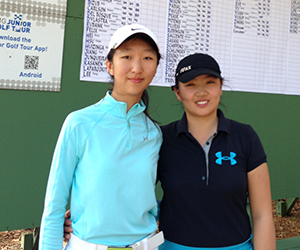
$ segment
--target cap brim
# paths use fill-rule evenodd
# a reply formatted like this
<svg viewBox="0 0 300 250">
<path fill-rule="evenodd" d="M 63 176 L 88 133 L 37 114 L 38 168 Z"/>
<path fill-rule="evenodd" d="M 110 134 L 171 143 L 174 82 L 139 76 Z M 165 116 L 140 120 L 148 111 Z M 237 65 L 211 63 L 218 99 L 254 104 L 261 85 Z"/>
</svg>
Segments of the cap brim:
<svg viewBox="0 0 300 250">
<path fill-rule="evenodd" d="M 109 53 L 111 49 L 115 49 L 119 47 L 125 40 L 136 34 L 142 34 L 148 36 L 154 43 L 157 47 L 158 51 L 159 49 L 159 48 L 156 36 L 155 35 L 152 31 L 145 27 L 141 25 L 137 24 L 131 24 L 133 25 L 124 26 L 120 28 L 116 31 L 115 32 L 111 38 L 108 48 L 108 53 Z"/>
<path fill-rule="evenodd" d="M 213 70 L 209 69 L 196 69 L 188 71 L 187 71 L 179 75 L 177 78 L 180 82 L 185 83 L 189 82 L 190 81 L 196 77 L 201 75 L 208 74 L 216 77 L 221 79 L 222 78 L 220 74 L 217 72 Z"/>
</svg>

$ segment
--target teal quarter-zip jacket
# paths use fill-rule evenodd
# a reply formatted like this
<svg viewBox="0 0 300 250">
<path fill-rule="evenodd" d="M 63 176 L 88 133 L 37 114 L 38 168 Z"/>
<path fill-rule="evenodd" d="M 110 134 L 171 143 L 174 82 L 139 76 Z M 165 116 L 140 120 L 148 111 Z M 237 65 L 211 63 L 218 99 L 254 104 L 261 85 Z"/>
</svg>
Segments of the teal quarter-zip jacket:
<svg viewBox="0 0 300 250">
<path fill-rule="evenodd" d="M 54 153 L 47 186 L 44 208 L 41 225 L 39 250 L 62 250 L 64 216 L 71 192 L 71 217 L 74 234 L 81 239 L 93 243 L 114 246 L 125 246 L 138 241 L 157 230 L 155 216 L 157 212 L 157 206 L 155 194 L 155 188 L 157 165 L 162 139 L 161 129 L 156 125 L 143 113 L 145 106 L 142 101 L 134 106 L 127 112 L 127 104 L 117 101 L 107 92 L 106 96 L 96 104 L 74 112 L 68 115 L 61 130 Z"/>
</svg>

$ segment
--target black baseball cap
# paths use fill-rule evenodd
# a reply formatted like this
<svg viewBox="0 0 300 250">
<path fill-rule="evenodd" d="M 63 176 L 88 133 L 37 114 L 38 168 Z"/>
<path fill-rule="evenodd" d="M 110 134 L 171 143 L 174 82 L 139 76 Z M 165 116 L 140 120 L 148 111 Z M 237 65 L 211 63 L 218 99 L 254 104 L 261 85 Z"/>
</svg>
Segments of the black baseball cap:
<svg viewBox="0 0 300 250">
<path fill-rule="evenodd" d="M 176 73 L 175 78 L 176 78 L 176 82 L 179 81 L 183 83 L 185 83 L 200 75 L 207 74 L 209 74 L 218 78 L 222 79 L 221 75 L 221 71 L 219 66 L 217 62 L 214 58 L 207 54 L 199 53 L 195 53 L 184 58 L 179 62 L 176 69 Z"/>
</svg>

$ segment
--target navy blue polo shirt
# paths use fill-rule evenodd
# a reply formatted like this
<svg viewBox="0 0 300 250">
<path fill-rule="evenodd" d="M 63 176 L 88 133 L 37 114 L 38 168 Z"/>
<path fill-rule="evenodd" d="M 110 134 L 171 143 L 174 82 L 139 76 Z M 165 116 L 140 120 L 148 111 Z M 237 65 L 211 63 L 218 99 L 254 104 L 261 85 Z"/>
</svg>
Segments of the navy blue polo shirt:
<svg viewBox="0 0 300 250">
<path fill-rule="evenodd" d="M 221 247 L 239 244 L 247 240 L 251 234 L 250 220 L 246 210 L 248 191 L 247 173 L 266 161 L 266 156 L 259 137 L 250 125 L 244 124 L 225 118 L 221 110 L 217 110 L 219 121 L 217 131 L 208 139 L 203 148 L 198 142 L 188 131 L 185 113 L 182 119 L 162 127 L 163 139 L 158 166 L 158 175 L 164 194 L 160 209 L 160 228 L 164 233 L 166 239 L 179 244 L 196 247 Z"/>
</svg>

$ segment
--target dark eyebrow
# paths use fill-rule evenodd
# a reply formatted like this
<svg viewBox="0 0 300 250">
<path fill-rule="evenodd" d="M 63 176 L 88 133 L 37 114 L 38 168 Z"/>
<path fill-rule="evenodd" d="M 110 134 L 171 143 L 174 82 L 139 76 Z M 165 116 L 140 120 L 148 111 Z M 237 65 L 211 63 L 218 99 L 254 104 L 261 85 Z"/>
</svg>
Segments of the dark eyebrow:
<svg viewBox="0 0 300 250">
<path fill-rule="evenodd" d="M 125 51 L 123 52 L 133 50 L 132 48 L 128 47 L 127 47 L 123 49 L 119 49 L 119 51 Z"/>
<path fill-rule="evenodd" d="M 151 48 L 152 49 L 148 48 L 150 49 L 146 49 L 145 51 L 150 52 L 156 54 L 155 50 Z"/>
</svg>

